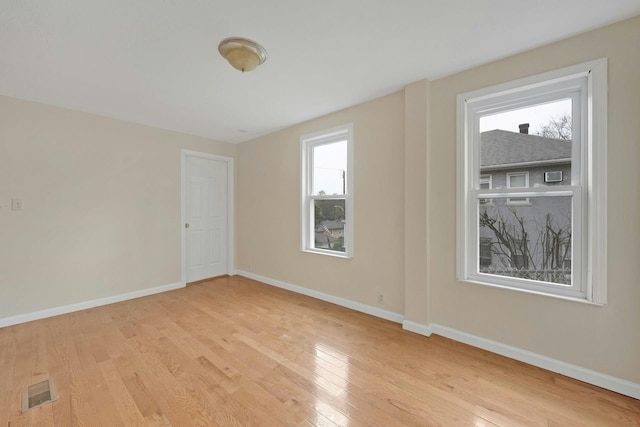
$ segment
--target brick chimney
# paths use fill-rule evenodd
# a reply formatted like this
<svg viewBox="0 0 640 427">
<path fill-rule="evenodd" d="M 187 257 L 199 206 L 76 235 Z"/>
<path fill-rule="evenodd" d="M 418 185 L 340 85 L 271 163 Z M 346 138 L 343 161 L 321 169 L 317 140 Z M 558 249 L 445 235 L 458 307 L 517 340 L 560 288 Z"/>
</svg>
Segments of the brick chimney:
<svg viewBox="0 0 640 427">
<path fill-rule="evenodd" d="M 529 123 L 519 124 L 519 132 L 522 134 L 528 134 L 529 132 L 529 128 L 530 124 Z"/>
</svg>

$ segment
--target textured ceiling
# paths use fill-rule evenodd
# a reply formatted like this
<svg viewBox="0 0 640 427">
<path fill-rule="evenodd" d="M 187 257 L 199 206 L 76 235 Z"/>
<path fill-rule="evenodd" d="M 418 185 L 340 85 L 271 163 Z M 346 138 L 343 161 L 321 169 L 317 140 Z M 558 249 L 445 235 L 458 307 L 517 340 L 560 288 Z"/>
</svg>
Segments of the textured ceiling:
<svg viewBox="0 0 640 427">
<path fill-rule="evenodd" d="M 399 90 L 406 84 L 425 78 L 436 78 L 640 14 L 640 0 L 585 1 L 581 0 L 546 0 L 524 1 L 502 0 L 273 0 L 174 0 L 0 0 L 0 94 L 41 102 L 228 142 L 240 142 Z M 270 54 L 265 64 L 245 75 L 231 68 L 217 52 L 218 41 L 230 36 L 248 37 L 261 43 Z"/>
</svg>

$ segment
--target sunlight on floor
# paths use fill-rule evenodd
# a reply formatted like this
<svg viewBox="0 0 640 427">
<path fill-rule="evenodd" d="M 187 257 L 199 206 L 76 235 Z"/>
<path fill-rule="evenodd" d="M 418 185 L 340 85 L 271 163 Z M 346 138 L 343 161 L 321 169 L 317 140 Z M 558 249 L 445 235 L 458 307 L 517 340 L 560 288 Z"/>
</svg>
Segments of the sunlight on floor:
<svg viewBox="0 0 640 427">
<path fill-rule="evenodd" d="M 348 356 L 326 344 L 320 343 L 315 343 L 315 349 L 316 363 L 314 368 L 317 379 L 321 387 L 336 397 L 340 398 L 343 406 L 346 406 L 346 396 L 349 385 L 349 360 Z M 315 409 L 318 413 L 327 418 L 332 422 L 341 426 L 349 426 L 349 420 L 344 413 L 330 405 L 322 401 L 318 400 L 315 404 Z"/>
</svg>

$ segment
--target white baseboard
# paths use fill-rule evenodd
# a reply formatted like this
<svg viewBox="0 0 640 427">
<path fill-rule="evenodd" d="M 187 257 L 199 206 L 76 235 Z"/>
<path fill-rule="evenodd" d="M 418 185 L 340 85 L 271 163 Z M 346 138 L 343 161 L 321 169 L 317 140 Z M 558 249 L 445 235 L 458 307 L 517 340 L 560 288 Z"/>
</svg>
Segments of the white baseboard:
<svg viewBox="0 0 640 427">
<path fill-rule="evenodd" d="M 520 361 L 622 394 L 635 398 L 640 400 L 640 384 L 635 383 L 622 379 L 587 369 L 525 350 L 507 345 L 434 323 L 426 325 L 406 320 L 402 314 L 397 313 L 287 283 L 244 271 L 238 270 L 235 274 L 259 281 L 270 285 L 315 298 L 398 323 L 402 324 L 403 329 L 429 337 L 432 333 Z M 83 302 L 5 318 L 0 318 L 0 328 L 100 306 L 160 293 L 185 287 L 184 283 L 170 284 Z"/>
<path fill-rule="evenodd" d="M 252 273 L 240 270 L 236 270 L 236 274 L 277 287 L 308 296 L 338 305 L 361 312 L 391 321 L 398 323 L 402 323 L 405 317 L 401 314 L 360 303 L 332 295 L 291 284 Z"/>
<path fill-rule="evenodd" d="M 558 360 L 522 349 L 504 344 L 434 323 L 426 325 L 406 320 L 403 315 L 305 288 L 244 271 L 238 270 L 236 274 L 274 286 L 329 302 L 358 311 L 402 324 L 403 329 L 429 337 L 432 333 L 501 355 L 603 388 L 638 399 L 640 399 L 640 384 L 635 383 Z"/>
<path fill-rule="evenodd" d="M 404 320 L 402 324 L 403 329 L 412 332 L 423 335 L 428 337 L 431 336 L 432 332 L 430 325 L 425 325 L 415 322 Z"/>
<path fill-rule="evenodd" d="M 402 324 L 404 329 L 428 336 L 432 333 L 501 355 L 560 374 L 640 400 L 640 384 L 635 383 L 558 360 L 542 355 L 494 341 L 470 334 L 444 326 L 436 324 L 423 325 L 406 321 Z"/>
<path fill-rule="evenodd" d="M 51 317 L 59 315 L 114 303 L 160 293 L 185 287 L 185 283 L 176 283 L 165 285 L 121 294 L 98 299 L 47 309 L 40 311 L 4 318 L 0 318 L 0 328 L 13 325 Z"/>
</svg>

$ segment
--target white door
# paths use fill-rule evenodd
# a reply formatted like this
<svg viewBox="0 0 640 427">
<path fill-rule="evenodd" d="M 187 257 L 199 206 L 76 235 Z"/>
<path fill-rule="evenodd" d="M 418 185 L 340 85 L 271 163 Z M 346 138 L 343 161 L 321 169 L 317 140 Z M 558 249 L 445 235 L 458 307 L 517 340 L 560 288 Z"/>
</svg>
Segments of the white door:
<svg viewBox="0 0 640 427">
<path fill-rule="evenodd" d="M 228 210 L 227 162 L 210 158 L 187 155 L 185 159 L 185 217 L 186 281 L 191 282 L 227 274 Z"/>
</svg>

